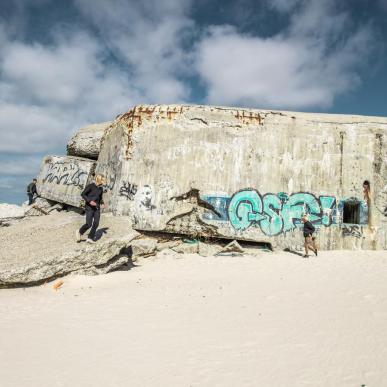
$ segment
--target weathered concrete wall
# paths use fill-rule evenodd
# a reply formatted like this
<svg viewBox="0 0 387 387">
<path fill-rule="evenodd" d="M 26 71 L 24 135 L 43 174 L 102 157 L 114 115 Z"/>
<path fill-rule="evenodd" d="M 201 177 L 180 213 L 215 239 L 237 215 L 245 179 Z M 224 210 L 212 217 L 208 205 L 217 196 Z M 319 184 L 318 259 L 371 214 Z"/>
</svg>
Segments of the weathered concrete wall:
<svg viewBox="0 0 387 387">
<path fill-rule="evenodd" d="M 94 175 L 95 162 L 87 159 L 69 156 L 46 156 L 42 162 L 37 184 L 38 195 L 44 198 L 79 207 L 83 206 L 83 201 L 80 195 L 82 191 Z"/>
<path fill-rule="evenodd" d="M 302 242 L 300 235 L 300 216 L 306 211 L 318 229 L 319 244 L 325 249 L 386 248 L 386 218 L 383 212 L 386 205 L 386 118 L 269 111 L 203 106 L 170 106 L 138 106 L 120 117 L 105 133 L 96 170 L 108 176 L 105 196 L 108 207 L 117 214 L 130 214 L 133 218 L 135 228 L 143 230 L 161 230 L 180 233 L 221 236 L 231 238 L 269 242 L 275 247 L 299 247 Z M 362 184 L 365 179 L 371 182 L 372 199 L 369 207 L 363 199 Z M 348 219 L 349 198 L 356 209 L 353 219 Z"/>
<path fill-rule="evenodd" d="M 67 145 L 67 154 L 73 156 L 84 157 L 93 159 L 97 159 L 98 157 L 101 145 L 101 140 L 105 131 L 111 124 L 111 122 L 104 122 L 102 123 L 94 124 L 81 128 L 72 136 Z"/>
</svg>

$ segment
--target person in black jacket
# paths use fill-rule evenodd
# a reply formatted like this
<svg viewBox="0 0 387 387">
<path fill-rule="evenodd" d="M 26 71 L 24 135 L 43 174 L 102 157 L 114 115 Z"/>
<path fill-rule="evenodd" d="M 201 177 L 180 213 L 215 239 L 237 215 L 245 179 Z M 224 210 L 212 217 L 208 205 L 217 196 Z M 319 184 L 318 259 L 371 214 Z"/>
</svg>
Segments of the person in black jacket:
<svg viewBox="0 0 387 387">
<path fill-rule="evenodd" d="M 36 185 L 37 181 L 36 179 L 32 179 L 32 181 L 27 187 L 28 205 L 30 206 L 34 201 L 34 196 L 38 194 L 36 190 Z"/>
<path fill-rule="evenodd" d="M 317 251 L 317 247 L 315 241 L 315 237 L 313 237 L 313 233 L 315 232 L 315 228 L 311 222 L 308 219 L 307 215 L 303 215 L 301 219 L 301 221 L 303 224 L 303 235 L 305 239 L 304 245 L 305 249 L 305 253 L 304 257 L 306 258 L 309 257 L 308 252 L 309 247 L 313 252 L 314 252 L 316 256 L 318 255 Z"/>
<path fill-rule="evenodd" d="M 34 195 L 38 195 L 37 194 L 36 186 L 37 180 L 38 179 L 34 178 L 31 183 L 27 186 L 27 193 L 29 200 L 28 206 L 33 204 L 33 201 Z"/>
<path fill-rule="evenodd" d="M 76 241 L 80 243 L 83 234 L 90 228 L 91 228 L 87 238 L 86 242 L 91 243 L 95 243 L 95 234 L 99 224 L 100 216 L 100 209 L 104 208 L 104 204 L 102 196 L 103 194 L 103 187 L 102 187 L 104 179 L 101 175 L 97 175 L 94 182 L 86 186 L 81 195 L 85 202 L 86 219 L 86 223 L 78 230 L 76 230 Z"/>
</svg>

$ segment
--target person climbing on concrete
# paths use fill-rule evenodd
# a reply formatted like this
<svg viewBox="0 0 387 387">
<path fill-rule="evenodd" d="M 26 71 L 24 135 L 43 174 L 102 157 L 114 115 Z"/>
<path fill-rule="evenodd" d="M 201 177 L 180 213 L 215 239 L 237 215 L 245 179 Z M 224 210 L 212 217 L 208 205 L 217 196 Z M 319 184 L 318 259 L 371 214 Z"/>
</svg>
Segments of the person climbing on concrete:
<svg viewBox="0 0 387 387">
<path fill-rule="evenodd" d="M 94 182 L 86 186 L 81 195 L 85 202 L 86 219 L 86 223 L 78 230 L 76 230 L 76 241 L 81 242 L 83 234 L 90 228 L 91 228 L 87 238 L 85 242 L 91 243 L 95 243 L 95 234 L 99 224 L 100 218 L 100 209 L 104 208 L 104 204 L 102 196 L 103 194 L 103 190 L 102 186 L 104 182 L 104 179 L 102 175 L 96 175 Z"/>
<path fill-rule="evenodd" d="M 34 178 L 31 183 L 27 186 L 27 194 L 29 201 L 28 205 L 32 205 L 34 201 L 34 196 L 36 195 L 37 197 L 37 191 L 36 186 L 37 180 L 38 179 Z"/>
<path fill-rule="evenodd" d="M 363 195 L 364 199 L 367 203 L 368 206 L 370 203 L 371 197 L 370 182 L 367 180 L 366 179 L 363 183 Z"/>
<path fill-rule="evenodd" d="M 315 232 L 315 228 L 312 223 L 308 220 L 308 218 L 306 214 L 304 214 L 301 219 L 301 221 L 303 224 L 303 235 L 305 239 L 304 245 L 305 249 L 305 253 L 304 258 L 310 257 L 308 253 L 310 248 L 313 251 L 316 256 L 318 255 L 317 248 L 315 241 L 315 237 L 313 237 L 313 233 Z"/>
<path fill-rule="evenodd" d="M 374 225 L 374 218 L 372 208 L 372 197 L 371 192 L 370 181 L 366 179 L 363 183 L 363 198 L 367 205 L 368 225 L 369 226 L 371 231 L 374 232 L 376 231 Z"/>
</svg>

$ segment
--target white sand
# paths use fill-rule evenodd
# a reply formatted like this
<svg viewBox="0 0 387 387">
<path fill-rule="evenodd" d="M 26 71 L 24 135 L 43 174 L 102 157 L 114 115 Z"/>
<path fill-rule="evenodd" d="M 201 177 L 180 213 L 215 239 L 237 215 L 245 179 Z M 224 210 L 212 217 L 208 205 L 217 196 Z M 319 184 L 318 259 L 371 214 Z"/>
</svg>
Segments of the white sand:
<svg viewBox="0 0 387 387">
<path fill-rule="evenodd" d="M 1 387 L 46 386 L 105 386 L 263 386 L 268 387 L 329 386 L 376 387 L 387 386 L 387 252 L 322 252 L 319 258 L 306 259 L 287 253 L 265 254 L 260 258 L 247 258 L 186 256 L 180 259 L 170 257 L 147 261 L 127 272 L 118 272 L 98 277 L 67 277 L 59 291 L 53 290 L 52 283 L 36 288 L 0 290 L 0 383 Z"/>
<path fill-rule="evenodd" d="M 0 203 L 0 219 L 16 218 L 20 218 L 24 216 L 25 214 L 25 208 L 22 207 L 17 205 L 4 203 Z"/>
</svg>

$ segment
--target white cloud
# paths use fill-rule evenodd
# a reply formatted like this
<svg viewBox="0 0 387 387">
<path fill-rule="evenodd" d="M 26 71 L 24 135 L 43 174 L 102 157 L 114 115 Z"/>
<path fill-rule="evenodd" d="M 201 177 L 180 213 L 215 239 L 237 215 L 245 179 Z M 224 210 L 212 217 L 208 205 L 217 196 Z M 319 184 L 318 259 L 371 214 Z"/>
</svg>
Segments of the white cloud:
<svg viewBox="0 0 387 387">
<path fill-rule="evenodd" d="M 14 98 L 18 98 L 23 94 L 23 99 L 29 101 L 33 104 L 47 104 L 70 105 L 80 98 L 83 93 L 87 92 L 103 69 L 97 60 L 97 48 L 93 42 L 78 35 L 68 42 L 59 42 L 57 46 L 51 47 L 43 46 L 39 44 L 29 45 L 18 43 L 11 44 L 5 50 L 2 65 L 3 78 L 14 86 Z"/>
<path fill-rule="evenodd" d="M 29 156 L 22 157 L 15 160 L 8 159 L 6 160 L 0 160 L 0 168 L 3 176 L 9 176 L 13 177 L 18 176 L 28 176 L 32 173 L 38 169 L 41 163 L 41 157 L 37 156 L 33 156 L 29 155 Z"/>
<path fill-rule="evenodd" d="M 102 50 L 93 39 L 81 32 L 76 32 L 65 40 L 58 38 L 55 45 L 29 44 L 7 40 L 3 47 L 4 55 L 0 61 L 0 151 L 23 152 L 35 152 L 46 151 L 64 143 L 73 129 L 81 124 L 111 119 L 118 113 L 127 110 L 136 95 L 131 89 L 128 79 L 115 67 L 104 64 Z"/>
<path fill-rule="evenodd" d="M 329 107 L 337 95 L 348 91 L 359 84 L 358 66 L 364 65 L 371 46 L 372 31 L 366 26 L 351 33 L 346 33 L 349 23 L 348 16 L 335 8 L 332 1 L 320 1 L 314 0 L 304 4 L 292 15 L 289 29 L 275 36 L 266 39 L 251 35 L 239 33 L 234 27 L 214 27 L 208 30 L 208 35 L 197 45 L 197 69 L 207 88 L 207 99 L 209 103 L 220 104 L 299 109 L 315 107 Z"/>
<path fill-rule="evenodd" d="M 184 49 L 185 37 L 191 37 L 194 22 L 186 16 L 192 0 L 167 0 L 163 1 L 153 0 L 134 2 L 122 0 L 113 0 L 108 2 L 103 0 L 76 0 L 76 3 L 81 11 L 91 19 L 95 26 L 116 57 L 130 66 L 133 87 L 141 92 L 144 100 L 155 103 L 170 103 L 183 102 L 189 99 L 190 87 L 183 79 L 188 72 L 191 56 L 189 50 Z"/>
</svg>

